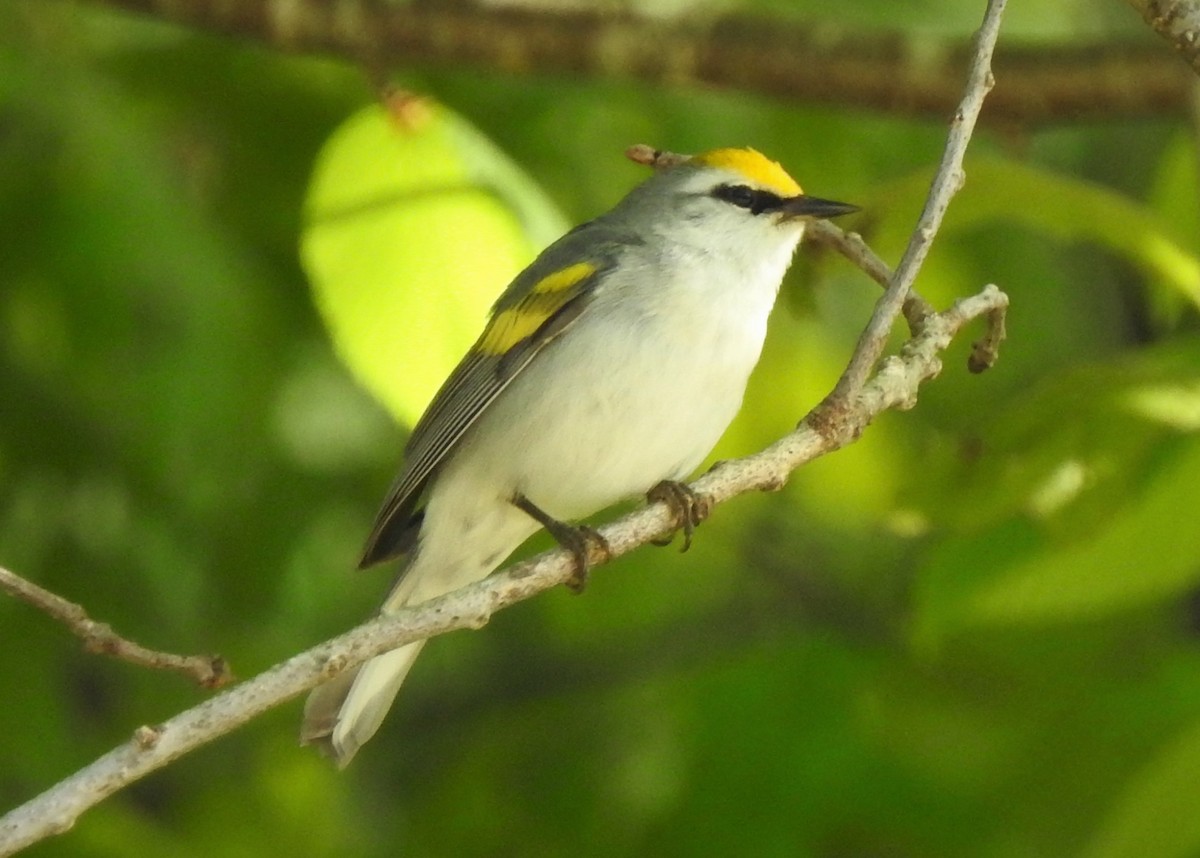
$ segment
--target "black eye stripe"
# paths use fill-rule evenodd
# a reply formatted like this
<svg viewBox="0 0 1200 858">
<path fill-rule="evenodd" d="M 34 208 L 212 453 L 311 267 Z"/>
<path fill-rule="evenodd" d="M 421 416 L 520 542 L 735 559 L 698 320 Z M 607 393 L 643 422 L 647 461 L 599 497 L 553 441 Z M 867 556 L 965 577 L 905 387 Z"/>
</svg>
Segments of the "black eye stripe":
<svg viewBox="0 0 1200 858">
<path fill-rule="evenodd" d="M 753 189 L 744 185 L 726 185 L 719 186 L 713 190 L 713 196 L 720 199 L 743 208 L 751 208 L 755 200 L 755 193 Z"/>
<path fill-rule="evenodd" d="M 758 214 L 779 208 L 783 201 L 781 197 L 769 191 L 754 188 L 744 185 L 731 185 L 725 184 L 717 187 L 712 192 L 714 197 L 750 211 L 754 214 Z"/>
</svg>

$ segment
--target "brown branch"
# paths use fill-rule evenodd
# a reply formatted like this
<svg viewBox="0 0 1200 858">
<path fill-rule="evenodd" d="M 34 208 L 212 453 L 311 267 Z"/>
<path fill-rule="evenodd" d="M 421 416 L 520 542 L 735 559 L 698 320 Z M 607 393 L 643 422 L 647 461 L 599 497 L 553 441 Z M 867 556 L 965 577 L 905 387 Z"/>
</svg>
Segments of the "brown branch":
<svg viewBox="0 0 1200 858">
<path fill-rule="evenodd" d="M 807 102 L 861 107 L 901 115 L 942 119 L 953 112 L 972 49 L 956 42 L 915 52 L 901 34 L 879 34 L 732 13 L 701 19 L 647 20 L 615 7 L 548 12 L 464 3 L 395 3 L 378 0 L 90 0 L 93 4 L 123 9 L 199 30 L 254 40 L 280 50 L 333 55 L 359 62 L 374 70 L 384 67 L 467 66 L 514 75 L 551 74 L 639 80 L 659 84 L 697 84 L 738 89 Z M 1191 75 L 1153 45 L 1100 44 L 1081 47 L 1011 47 L 996 56 L 996 73 L 1005 83 L 991 98 L 982 121 L 1011 126 L 1184 113 L 1189 107 Z"/>
<path fill-rule="evenodd" d="M 110 656 L 139 666 L 182 673 L 206 688 L 215 689 L 228 684 L 234 678 L 225 660 L 218 655 L 184 656 L 152 650 L 120 636 L 108 624 L 91 619 L 83 608 L 5 569 L 0 566 L 0 589 L 42 611 L 60 623 L 82 640 L 86 651 Z"/>
<path fill-rule="evenodd" d="M 1165 39 L 1172 44 L 1196 74 L 1200 74 L 1200 2 L 1196 0 L 1126 0 L 1129 4 L 1140 13 L 1144 21 Z"/>
</svg>

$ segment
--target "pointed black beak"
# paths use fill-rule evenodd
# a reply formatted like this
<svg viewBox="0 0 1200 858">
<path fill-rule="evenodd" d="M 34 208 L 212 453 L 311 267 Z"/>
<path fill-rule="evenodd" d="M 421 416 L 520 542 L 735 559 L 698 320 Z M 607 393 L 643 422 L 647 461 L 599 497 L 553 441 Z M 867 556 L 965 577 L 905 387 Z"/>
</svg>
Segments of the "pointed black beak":
<svg viewBox="0 0 1200 858">
<path fill-rule="evenodd" d="M 800 195 L 783 200 L 781 210 L 790 217 L 831 218 L 860 211 L 859 207 L 854 205 L 805 195 Z"/>
</svg>

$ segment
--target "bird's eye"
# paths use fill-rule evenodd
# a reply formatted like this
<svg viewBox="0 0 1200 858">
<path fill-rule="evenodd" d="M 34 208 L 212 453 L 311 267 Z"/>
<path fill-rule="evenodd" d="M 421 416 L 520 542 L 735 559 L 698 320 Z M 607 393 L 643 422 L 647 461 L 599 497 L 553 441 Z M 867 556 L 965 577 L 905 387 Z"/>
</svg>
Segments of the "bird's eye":
<svg viewBox="0 0 1200 858">
<path fill-rule="evenodd" d="M 752 208 L 755 202 L 755 193 L 753 189 L 744 185 L 726 185 L 719 185 L 712 193 L 717 198 L 743 208 Z"/>
<path fill-rule="evenodd" d="M 781 202 L 781 198 L 771 192 L 752 188 L 745 185 L 719 185 L 713 192 L 714 197 L 739 207 L 747 209 L 756 214 L 778 207 Z"/>
</svg>

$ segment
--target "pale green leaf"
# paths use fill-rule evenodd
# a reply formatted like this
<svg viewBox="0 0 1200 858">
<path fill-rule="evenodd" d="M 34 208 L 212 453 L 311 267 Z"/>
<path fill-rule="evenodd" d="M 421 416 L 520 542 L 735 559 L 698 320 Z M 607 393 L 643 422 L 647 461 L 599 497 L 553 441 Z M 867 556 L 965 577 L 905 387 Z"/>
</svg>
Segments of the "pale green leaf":
<svg viewBox="0 0 1200 858">
<path fill-rule="evenodd" d="M 311 281 L 316 302 L 338 352 L 362 384 L 402 422 L 412 424 L 481 329 L 488 309 L 512 277 L 531 259 L 536 250 L 566 229 L 562 217 L 520 170 L 465 121 L 435 103 L 407 101 L 396 111 L 375 104 L 350 117 L 331 137 L 317 159 L 305 206 L 307 224 L 302 237 L 302 262 Z"/>
<path fill-rule="evenodd" d="M 973 596 L 966 607 L 967 613 L 984 622 L 1061 619 L 1094 615 L 1180 593 L 1200 581 L 1200 527 L 1196 527 L 1196 510 L 1200 508 L 1200 442 L 1192 439 L 1177 459 L 1162 466 L 1142 492 L 1090 538 L 1078 538 L 1060 546 L 1051 546 L 1017 562 Z"/>
</svg>

